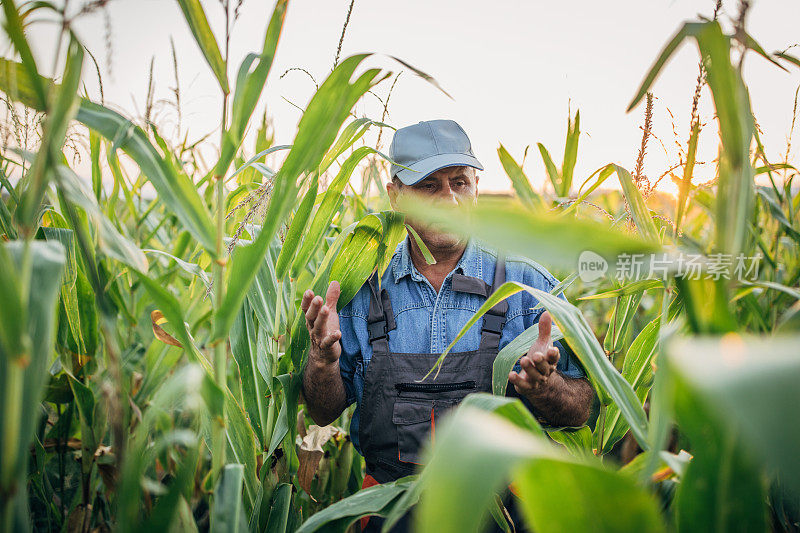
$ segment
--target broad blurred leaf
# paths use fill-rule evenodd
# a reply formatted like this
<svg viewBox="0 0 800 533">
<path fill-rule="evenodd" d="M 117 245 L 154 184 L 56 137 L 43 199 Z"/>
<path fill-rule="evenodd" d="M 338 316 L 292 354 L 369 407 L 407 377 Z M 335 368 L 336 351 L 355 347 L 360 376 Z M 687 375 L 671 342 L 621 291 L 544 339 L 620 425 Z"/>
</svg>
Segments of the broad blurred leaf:
<svg viewBox="0 0 800 533">
<path fill-rule="evenodd" d="M 248 530 L 247 523 L 241 503 L 241 497 L 243 481 L 243 466 L 239 464 L 226 464 L 223 469 L 215 491 L 211 513 L 211 530 L 224 533 L 243 533 Z"/>
<path fill-rule="evenodd" d="M 0 465 L 0 490 L 10 498 L 3 504 L 3 509 L 14 513 L 14 518 L 8 517 L 8 522 L 20 526 L 28 524 L 27 506 L 26 473 L 30 455 L 29 448 L 41 411 L 32 407 L 39 404 L 49 375 L 47 369 L 52 360 L 55 326 L 54 319 L 66 254 L 60 243 L 36 241 L 30 242 L 11 241 L 0 243 L 0 336 L 0 390 L 4 391 L 3 417 L 0 421 L 0 442 L 4 442 Z"/>
<path fill-rule="evenodd" d="M 747 454 L 743 457 L 756 465 L 763 465 L 769 475 L 779 474 L 789 487 L 800 493 L 800 463 L 797 452 L 800 447 L 800 425 L 788 421 L 784 407 L 800 403 L 800 389 L 796 386 L 800 375 L 800 360 L 797 356 L 798 337 L 752 338 L 730 334 L 715 338 L 699 338 L 678 340 L 668 345 L 667 371 L 675 386 L 678 420 L 693 445 L 708 447 L 711 454 L 716 449 L 730 451 L 734 443 Z M 712 483 L 710 490 L 723 490 L 730 479 L 712 477 L 719 483 Z M 708 484 L 707 479 L 703 476 L 696 481 Z M 719 465 L 727 469 L 730 465 Z"/>
<path fill-rule="evenodd" d="M 541 437 L 523 430 L 500 418 L 467 406 L 462 406 L 437 429 L 436 445 L 427 454 L 429 459 L 420 479 L 422 495 L 416 515 L 416 524 L 420 531 L 458 532 L 475 530 L 477 525 L 485 522 L 495 494 L 512 478 L 530 525 L 538 531 L 614 531 L 625 530 L 658 531 L 663 529 L 655 500 L 645 491 L 637 487 L 633 478 L 605 469 L 596 460 L 578 459 L 570 456 Z M 614 487 L 614 495 L 606 493 L 608 487 Z"/>
<path fill-rule="evenodd" d="M 586 220 L 567 219 L 543 213 L 535 213 L 507 200 L 480 199 L 476 207 L 449 208 L 415 200 L 401 203 L 401 209 L 409 214 L 410 218 L 427 222 L 445 230 L 491 243 L 493 247 L 510 254 L 533 258 L 538 262 L 553 268 L 575 269 L 580 254 L 587 250 L 592 250 L 613 263 L 620 253 L 645 253 L 657 250 L 658 244 L 654 241 L 647 242 L 635 237 L 625 235 L 605 224 Z"/>
</svg>

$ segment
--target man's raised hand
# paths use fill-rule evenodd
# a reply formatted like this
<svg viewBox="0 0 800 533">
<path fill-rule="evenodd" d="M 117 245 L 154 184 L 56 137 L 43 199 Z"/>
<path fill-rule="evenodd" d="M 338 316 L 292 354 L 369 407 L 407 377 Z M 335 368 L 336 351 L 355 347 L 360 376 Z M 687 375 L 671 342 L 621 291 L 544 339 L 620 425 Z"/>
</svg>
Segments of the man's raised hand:
<svg viewBox="0 0 800 533">
<path fill-rule="evenodd" d="M 539 322 L 539 335 L 537 340 L 520 360 L 521 372 L 510 371 L 509 380 L 514 386 L 517 392 L 521 394 L 528 394 L 535 393 L 544 387 L 556 368 L 560 355 L 558 348 L 553 346 L 551 335 L 552 318 L 546 310 L 541 316 Z"/>
<path fill-rule="evenodd" d="M 301 303 L 301 308 L 305 315 L 307 328 L 309 332 L 311 342 L 310 355 L 318 357 L 322 363 L 335 363 L 341 355 L 341 332 L 339 328 L 339 319 L 336 308 L 340 292 L 340 287 L 338 281 L 332 281 L 327 290 L 324 302 L 321 296 L 317 295 L 310 289 L 304 293 Z"/>
</svg>

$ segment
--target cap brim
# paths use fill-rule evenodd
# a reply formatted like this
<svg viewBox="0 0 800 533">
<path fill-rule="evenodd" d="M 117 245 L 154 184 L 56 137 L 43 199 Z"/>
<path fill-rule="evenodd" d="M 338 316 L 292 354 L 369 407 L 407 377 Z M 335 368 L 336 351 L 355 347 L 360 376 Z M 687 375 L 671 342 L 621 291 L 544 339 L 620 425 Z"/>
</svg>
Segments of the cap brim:
<svg viewBox="0 0 800 533">
<path fill-rule="evenodd" d="M 455 166 L 469 166 L 483 171 L 483 166 L 475 157 L 464 154 L 439 154 L 414 163 L 406 168 L 402 168 L 395 174 L 404 185 L 412 185 L 420 181 L 436 171 L 445 168 Z"/>
</svg>

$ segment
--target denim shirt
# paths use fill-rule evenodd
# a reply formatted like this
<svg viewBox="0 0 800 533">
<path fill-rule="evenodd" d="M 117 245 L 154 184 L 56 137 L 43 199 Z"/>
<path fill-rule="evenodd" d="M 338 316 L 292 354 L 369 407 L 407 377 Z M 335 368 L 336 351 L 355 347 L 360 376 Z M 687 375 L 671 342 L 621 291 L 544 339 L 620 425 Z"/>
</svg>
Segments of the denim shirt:
<svg viewBox="0 0 800 533">
<path fill-rule="evenodd" d="M 455 269 L 447 275 L 438 294 L 427 279 L 414 266 L 409 253 L 409 238 L 397 245 L 390 264 L 381 277 L 381 287 L 388 291 L 397 328 L 388 332 L 389 350 L 393 353 L 441 353 L 485 301 L 486 297 L 453 291 L 451 280 L 454 272 L 481 279 L 491 286 L 493 281 L 497 253 L 471 239 Z M 366 283 L 339 313 L 342 351 L 339 363 L 347 397 L 347 404 L 358 403 L 351 421 L 350 433 L 352 441 L 359 451 L 359 417 L 364 388 L 364 374 L 372 356 L 372 349 L 368 339 L 367 320 L 370 297 L 369 287 Z M 543 309 L 532 310 L 539 301 L 525 290 L 507 298 L 508 310 L 499 345 L 500 350 L 529 327 L 538 322 Z M 559 282 L 542 266 L 525 258 L 510 256 L 506 258 L 506 281 L 515 281 L 550 292 Z M 557 367 L 562 374 L 571 377 L 583 377 L 584 373 L 577 361 L 561 343 L 556 341 L 561 354 Z M 478 320 L 455 345 L 451 351 L 457 352 L 478 350 L 482 320 Z"/>
</svg>

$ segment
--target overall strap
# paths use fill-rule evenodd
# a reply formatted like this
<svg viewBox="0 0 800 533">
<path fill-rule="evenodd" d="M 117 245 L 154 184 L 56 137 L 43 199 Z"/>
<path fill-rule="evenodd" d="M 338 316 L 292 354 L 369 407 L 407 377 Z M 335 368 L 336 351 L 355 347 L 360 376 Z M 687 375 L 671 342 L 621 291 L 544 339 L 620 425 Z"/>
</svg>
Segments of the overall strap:
<svg viewBox="0 0 800 533">
<path fill-rule="evenodd" d="M 395 322 L 390 300 L 386 289 L 379 290 L 378 286 L 379 278 L 376 270 L 370 277 L 368 281 L 370 289 L 370 299 L 367 323 L 369 342 L 373 350 L 373 355 L 377 353 L 389 354 L 388 337 L 388 332 L 396 328 Z"/>
<path fill-rule="evenodd" d="M 506 313 L 508 309 L 508 303 L 505 298 L 492 307 L 484 316 L 481 334 L 480 349 L 490 349 L 497 350 L 499 346 L 502 330 L 506 320 Z M 487 292 L 487 297 L 494 293 L 506 280 L 505 271 L 505 258 L 498 254 L 495 269 L 494 279 L 491 287 Z"/>
</svg>

